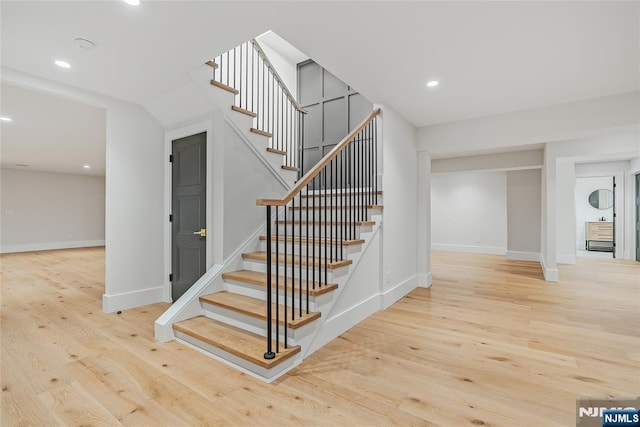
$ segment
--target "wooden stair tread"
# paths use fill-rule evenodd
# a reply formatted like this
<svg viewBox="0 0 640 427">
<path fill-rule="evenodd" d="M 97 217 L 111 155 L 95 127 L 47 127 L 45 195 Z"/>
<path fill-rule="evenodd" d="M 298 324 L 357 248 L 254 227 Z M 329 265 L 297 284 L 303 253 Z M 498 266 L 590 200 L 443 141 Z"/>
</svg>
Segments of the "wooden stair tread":
<svg viewBox="0 0 640 427">
<path fill-rule="evenodd" d="M 243 314 L 266 322 L 267 318 L 267 306 L 265 301 L 250 297 L 225 291 L 215 293 L 200 297 L 201 302 L 210 304 Z M 296 309 L 296 317 L 294 320 L 288 319 L 287 324 L 289 328 L 296 329 L 320 318 L 321 313 L 317 312 L 303 313 L 303 316 L 298 317 L 299 312 Z M 276 304 L 272 304 L 272 322 L 278 321 L 280 325 L 284 325 L 284 305 L 279 305 L 280 318 L 277 320 Z M 289 317 L 291 313 L 291 308 L 287 307 Z"/>
<path fill-rule="evenodd" d="M 214 60 L 210 60 L 206 62 L 205 65 L 207 65 L 214 69 L 216 69 L 218 68 L 218 64 L 213 61 Z"/>
<path fill-rule="evenodd" d="M 329 269 L 335 269 L 350 265 L 352 264 L 352 260 L 340 260 L 326 263 L 324 258 L 317 258 L 316 260 L 312 260 L 312 267 L 324 267 L 325 265 Z M 243 259 L 261 261 L 267 261 L 267 252 L 259 251 L 260 252 L 244 253 L 242 255 Z M 295 255 L 296 256 L 287 255 L 287 264 L 293 264 L 305 266 L 307 265 L 306 257 Z M 285 259 L 284 254 L 278 254 L 278 263 L 284 263 Z M 272 255 L 272 262 L 276 257 L 275 252 Z"/>
<path fill-rule="evenodd" d="M 375 225 L 375 221 L 364 221 L 348 222 L 334 221 L 326 222 L 327 225 L 351 225 L 355 224 L 357 226 L 371 226 Z M 294 220 L 296 221 L 288 220 L 286 222 L 283 220 L 278 220 L 277 223 L 280 224 L 284 224 L 291 225 L 292 223 L 297 225 L 301 223 L 305 224 L 308 222 L 304 221 Z M 308 223 L 311 225 L 324 225 L 325 222 L 320 221 L 309 221 Z"/>
<path fill-rule="evenodd" d="M 197 339 L 264 368 L 269 369 L 274 367 L 301 351 L 299 346 L 290 346 L 287 350 L 280 346 L 280 351 L 274 359 L 268 360 L 263 357 L 265 351 L 267 346 L 266 338 L 260 336 L 203 316 L 199 316 L 172 324 L 174 329 Z M 273 346 L 275 351 L 275 342 Z"/>
<path fill-rule="evenodd" d="M 215 80 L 211 80 L 211 85 L 212 85 L 219 88 L 234 94 L 236 95 L 240 92 L 236 89 L 232 87 L 216 81 Z"/>
<path fill-rule="evenodd" d="M 275 154 L 284 155 L 282 156 L 286 155 L 286 151 L 279 150 L 274 148 L 269 147 L 265 149 L 267 150 L 265 151 L 270 152 Z"/>
<path fill-rule="evenodd" d="M 282 165 L 281 168 L 285 170 L 294 171 L 299 171 L 299 168 L 291 166 L 286 165 Z"/>
<path fill-rule="evenodd" d="M 355 205 L 351 206 L 345 205 L 333 205 L 327 206 L 321 205 L 319 206 L 303 206 L 289 207 L 290 210 L 305 210 L 309 209 L 309 210 L 340 209 L 356 209 L 360 208 L 365 207 L 369 209 L 383 210 L 383 205 Z"/>
<path fill-rule="evenodd" d="M 272 137 L 273 136 L 272 133 L 255 128 L 251 128 L 250 131 L 253 133 L 268 137 Z"/>
<path fill-rule="evenodd" d="M 253 112 L 237 106 L 234 105 L 230 107 L 232 110 L 249 116 L 254 118 L 257 117 L 257 114 Z"/>
<path fill-rule="evenodd" d="M 349 191 L 334 193 L 325 193 L 328 195 L 338 196 L 338 197 L 354 195 L 368 194 L 372 194 L 383 195 L 383 191 L 381 189 L 376 191 Z M 324 191 L 319 193 L 309 194 L 303 194 L 302 197 L 305 198 L 310 198 L 325 197 Z"/>
<path fill-rule="evenodd" d="M 310 243 L 316 243 L 322 245 L 330 244 L 331 245 L 339 245 L 342 243 L 343 246 L 351 246 L 363 244 L 365 243 L 364 239 L 346 240 L 337 239 L 313 238 L 301 237 L 297 236 L 293 238 L 287 235 L 286 242 L 302 242 L 303 244 Z M 278 242 L 284 242 L 285 240 L 284 236 L 278 236 Z M 261 235 L 259 239 L 266 242 L 267 238 L 265 235 Z M 274 241 L 276 240 L 276 236 L 272 236 L 270 240 Z"/>
<path fill-rule="evenodd" d="M 259 272 L 251 270 L 239 270 L 234 272 L 224 273 L 222 276 L 224 280 L 233 280 L 245 283 L 266 287 L 267 285 L 267 274 L 263 272 Z M 315 290 L 312 282 L 309 282 L 309 295 L 315 297 L 332 291 L 338 288 L 338 284 L 326 284 L 319 282 L 315 282 Z M 287 277 L 286 284 L 289 290 L 291 289 L 292 283 L 295 287 L 293 292 L 300 293 L 300 285 L 305 293 L 307 280 L 301 280 L 298 278 L 292 279 L 291 277 Z M 284 290 L 285 280 L 283 276 L 279 276 L 279 288 Z M 275 274 L 272 278 L 272 283 L 275 288 L 276 278 Z"/>
</svg>

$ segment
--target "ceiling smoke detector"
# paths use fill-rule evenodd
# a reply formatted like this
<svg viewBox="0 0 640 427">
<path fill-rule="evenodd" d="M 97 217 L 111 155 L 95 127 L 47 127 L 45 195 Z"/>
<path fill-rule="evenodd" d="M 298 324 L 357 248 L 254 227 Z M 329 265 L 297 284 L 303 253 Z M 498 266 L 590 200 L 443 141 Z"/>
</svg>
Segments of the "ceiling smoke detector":
<svg viewBox="0 0 640 427">
<path fill-rule="evenodd" d="M 83 38 L 79 37 L 74 39 L 75 44 L 80 48 L 85 49 L 90 49 L 94 47 L 95 47 L 95 43 L 94 43 L 90 40 Z"/>
</svg>

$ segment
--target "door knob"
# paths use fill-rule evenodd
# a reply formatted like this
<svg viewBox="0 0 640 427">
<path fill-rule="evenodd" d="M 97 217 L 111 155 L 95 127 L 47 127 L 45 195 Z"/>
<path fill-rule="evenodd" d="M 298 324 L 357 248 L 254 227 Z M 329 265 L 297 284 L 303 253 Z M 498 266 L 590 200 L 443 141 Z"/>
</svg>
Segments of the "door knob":
<svg viewBox="0 0 640 427">
<path fill-rule="evenodd" d="M 206 228 L 202 228 L 198 231 L 194 231 L 193 234 L 195 235 L 199 235 L 201 237 L 206 237 Z"/>
</svg>

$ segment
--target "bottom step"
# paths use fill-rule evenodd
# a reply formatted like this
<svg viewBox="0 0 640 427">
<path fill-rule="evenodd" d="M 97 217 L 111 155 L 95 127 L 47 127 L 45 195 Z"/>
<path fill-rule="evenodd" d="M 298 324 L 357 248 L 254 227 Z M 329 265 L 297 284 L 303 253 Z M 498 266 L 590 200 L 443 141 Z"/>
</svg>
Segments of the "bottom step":
<svg viewBox="0 0 640 427">
<path fill-rule="evenodd" d="M 219 348 L 224 351 L 266 369 L 270 369 L 276 366 L 300 352 L 300 346 L 292 346 L 287 349 L 281 347 L 281 351 L 277 353 L 275 358 L 270 360 L 264 359 L 264 354 L 266 350 L 266 339 L 263 337 L 203 316 L 199 316 L 173 324 L 173 330 L 181 332 L 209 345 Z"/>
</svg>

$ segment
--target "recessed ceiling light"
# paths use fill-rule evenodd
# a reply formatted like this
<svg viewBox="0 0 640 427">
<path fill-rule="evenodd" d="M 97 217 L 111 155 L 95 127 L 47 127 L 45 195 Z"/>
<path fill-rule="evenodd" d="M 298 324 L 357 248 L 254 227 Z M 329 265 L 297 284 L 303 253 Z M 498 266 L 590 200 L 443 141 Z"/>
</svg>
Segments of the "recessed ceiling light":
<svg viewBox="0 0 640 427">
<path fill-rule="evenodd" d="M 6 122 L 12 122 L 12 119 L 9 117 L 5 116 L 1 116 L 0 119 L 1 121 Z"/>
<path fill-rule="evenodd" d="M 429 88 L 435 87 L 439 85 L 439 82 L 434 80 L 427 82 L 427 87 L 431 87 Z"/>
<path fill-rule="evenodd" d="M 84 167 L 82 168 L 86 169 L 90 169 L 92 167 L 88 164 L 86 164 L 82 166 Z"/>
<path fill-rule="evenodd" d="M 71 66 L 68 62 L 61 60 L 55 60 L 54 63 L 58 66 L 62 68 L 68 69 L 72 67 Z"/>
<path fill-rule="evenodd" d="M 90 49 L 94 47 L 95 45 L 92 41 L 84 38 L 79 37 L 74 39 L 74 41 L 78 47 L 82 48 L 83 49 Z"/>
<path fill-rule="evenodd" d="M 136 6 L 140 5 L 140 0 L 122 0 L 126 3 L 133 6 Z"/>
</svg>

